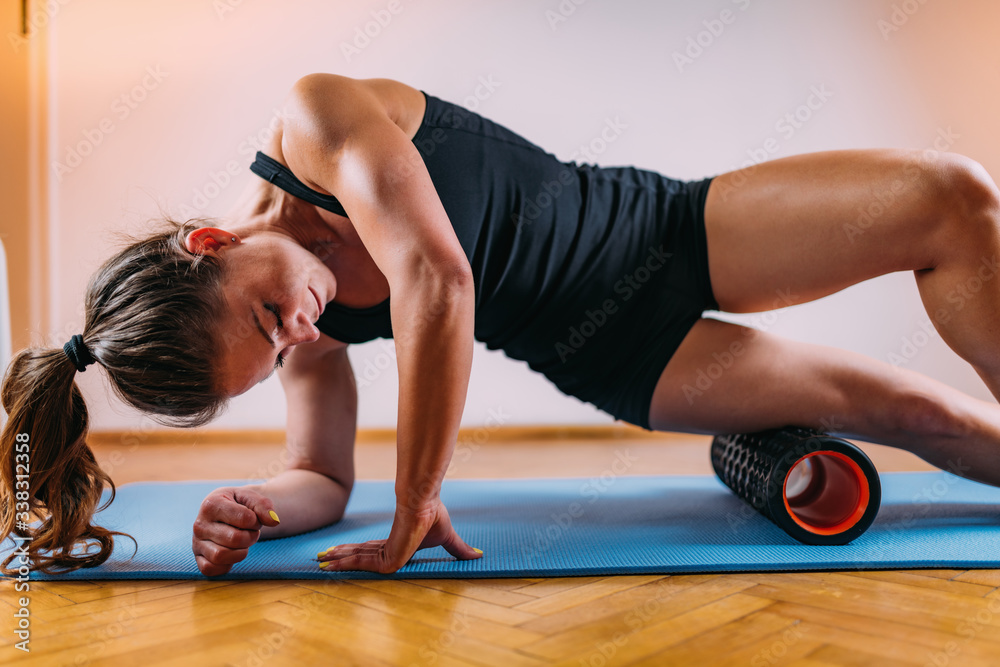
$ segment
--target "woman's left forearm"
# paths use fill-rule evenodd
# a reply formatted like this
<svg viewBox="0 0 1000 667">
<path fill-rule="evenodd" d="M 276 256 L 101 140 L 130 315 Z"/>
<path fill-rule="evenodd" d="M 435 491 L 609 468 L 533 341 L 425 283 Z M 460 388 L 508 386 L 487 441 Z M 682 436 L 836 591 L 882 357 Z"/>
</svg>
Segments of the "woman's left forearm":
<svg viewBox="0 0 1000 667">
<path fill-rule="evenodd" d="M 438 499 L 441 485 L 452 457 L 465 404 L 472 362 L 474 339 L 475 296 L 472 276 L 427 277 L 423 280 L 408 281 L 404 287 L 392 291 L 391 309 L 399 378 L 399 397 L 397 427 L 397 459 L 396 484 L 397 508 L 419 510 Z"/>
</svg>

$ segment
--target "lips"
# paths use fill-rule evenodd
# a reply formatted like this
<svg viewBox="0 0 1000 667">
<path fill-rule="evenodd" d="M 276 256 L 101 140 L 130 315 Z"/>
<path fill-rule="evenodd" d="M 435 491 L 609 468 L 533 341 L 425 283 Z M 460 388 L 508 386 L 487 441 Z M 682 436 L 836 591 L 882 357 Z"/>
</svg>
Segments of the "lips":
<svg viewBox="0 0 1000 667">
<path fill-rule="evenodd" d="M 317 304 L 317 315 L 314 321 L 318 321 L 324 310 L 324 306 L 315 291 L 309 286 L 309 291 L 313 296 Z"/>
</svg>

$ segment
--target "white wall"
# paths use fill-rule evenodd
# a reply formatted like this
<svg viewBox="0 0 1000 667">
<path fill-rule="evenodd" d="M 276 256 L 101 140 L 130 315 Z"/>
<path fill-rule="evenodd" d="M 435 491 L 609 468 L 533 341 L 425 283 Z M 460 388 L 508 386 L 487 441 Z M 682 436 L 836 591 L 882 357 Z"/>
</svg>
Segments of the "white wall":
<svg viewBox="0 0 1000 667">
<path fill-rule="evenodd" d="M 987 1 L 883 1 L 705 0 L 680 2 L 645 0 L 480 1 L 410 0 L 353 2 L 233 0 L 62 1 L 46 29 L 51 31 L 52 252 L 60 269 L 54 279 L 53 320 L 65 325 L 44 340 L 58 346 L 83 327 L 82 301 L 87 278 L 111 252 L 111 231 L 136 230 L 162 206 L 175 213 L 225 214 L 251 179 L 252 137 L 265 131 L 274 108 L 297 77 L 313 71 L 398 79 L 450 101 L 464 102 L 566 160 L 599 133 L 607 118 L 619 117 L 628 129 L 597 158 L 600 165 L 631 164 L 678 178 L 700 178 L 741 166 L 772 137 L 779 144 L 773 157 L 834 148 L 930 146 L 942 127 L 960 134 L 951 149 L 979 159 L 994 175 L 1000 173 L 1000 148 L 993 127 L 998 117 L 996 46 L 991 45 L 999 10 Z M 884 360 L 904 350 L 904 339 L 921 338 L 923 312 L 911 274 L 896 274 L 861 285 L 814 303 L 761 315 L 736 318 L 794 338 L 853 349 Z M 478 343 L 463 425 L 482 424 L 492 409 L 501 411 L 507 423 L 611 423 L 611 417 L 558 391 L 542 376 Z M 284 426 L 283 392 L 276 377 L 235 400 L 230 411 L 212 425 L 223 428 Z M 907 364 L 981 398 L 990 397 L 979 378 L 935 336 Z M 397 403 L 395 365 L 390 364 L 361 389 L 359 426 L 394 426 Z M 94 429 L 122 429 L 149 422 L 110 397 L 102 372 L 78 375 L 94 417 Z M 805 102 L 813 87 L 824 86 L 833 95 L 791 136 L 775 124 Z M 350 347 L 355 371 L 392 360 L 390 340 Z M 357 53 L 346 56 L 343 48 L 373 21 L 373 12 L 392 19 Z M 77 167 L 56 177 L 55 168 L 79 142 L 97 144 Z M 700 36 L 707 45 L 689 64 L 679 68 L 674 57 Z M 240 173 L 219 189 L 212 181 L 233 159 Z M 470 97 L 483 79 L 494 81 L 495 90 L 480 101 Z M 899 30 L 884 32 L 894 13 Z M 121 95 L 131 96 L 135 109 L 123 106 Z M 731 23 L 712 23 L 724 10 Z M 709 37 L 705 22 L 722 33 Z"/>
</svg>

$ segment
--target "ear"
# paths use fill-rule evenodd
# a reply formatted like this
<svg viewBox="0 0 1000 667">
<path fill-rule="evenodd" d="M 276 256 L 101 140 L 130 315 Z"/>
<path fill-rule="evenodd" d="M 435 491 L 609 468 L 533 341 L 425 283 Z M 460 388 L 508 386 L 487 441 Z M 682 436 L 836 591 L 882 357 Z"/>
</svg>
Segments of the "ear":
<svg viewBox="0 0 1000 667">
<path fill-rule="evenodd" d="M 219 228 L 209 227 L 204 227 L 192 231 L 188 234 L 185 240 L 185 245 L 188 251 L 198 254 L 204 254 L 209 251 L 216 252 L 221 248 L 227 246 L 233 246 L 239 243 L 239 239 L 235 234 Z"/>
</svg>

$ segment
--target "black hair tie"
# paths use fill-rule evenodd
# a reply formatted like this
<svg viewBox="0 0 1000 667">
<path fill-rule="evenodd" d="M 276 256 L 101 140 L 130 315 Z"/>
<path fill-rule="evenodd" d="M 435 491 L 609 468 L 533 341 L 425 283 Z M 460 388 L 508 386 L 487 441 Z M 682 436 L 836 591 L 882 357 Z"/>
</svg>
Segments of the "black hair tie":
<svg viewBox="0 0 1000 667">
<path fill-rule="evenodd" d="M 96 359 L 93 358 L 84 344 L 82 335 L 77 335 L 73 336 L 63 347 L 64 352 L 73 363 L 78 371 L 84 372 L 86 366 L 96 362 Z"/>
</svg>

